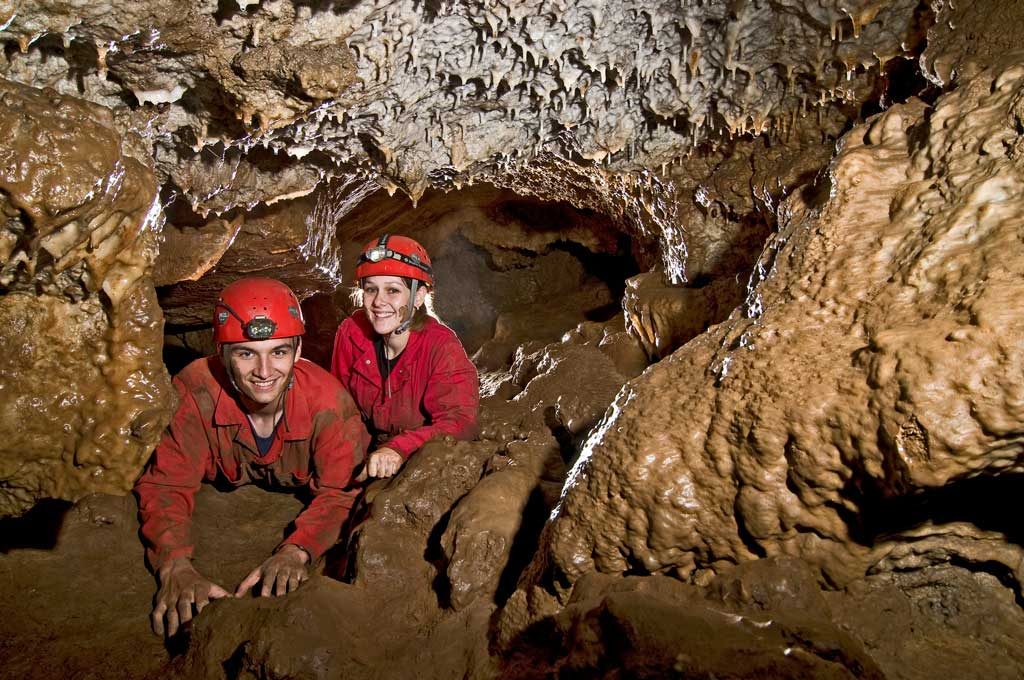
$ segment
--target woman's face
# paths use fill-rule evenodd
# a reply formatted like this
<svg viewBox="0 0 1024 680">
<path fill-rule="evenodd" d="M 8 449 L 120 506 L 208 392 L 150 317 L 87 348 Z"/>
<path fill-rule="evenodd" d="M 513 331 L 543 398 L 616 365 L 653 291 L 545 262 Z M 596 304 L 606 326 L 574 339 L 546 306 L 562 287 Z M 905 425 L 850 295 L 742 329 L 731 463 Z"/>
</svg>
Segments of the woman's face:
<svg viewBox="0 0 1024 680">
<path fill-rule="evenodd" d="M 393 276 L 373 276 L 365 278 L 362 283 L 363 301 L 363 306 L 376 333 L 386 335 L 395 330 L 406 318 L 410 294 L 410 290 L 402 278 Z"/>
</svg>

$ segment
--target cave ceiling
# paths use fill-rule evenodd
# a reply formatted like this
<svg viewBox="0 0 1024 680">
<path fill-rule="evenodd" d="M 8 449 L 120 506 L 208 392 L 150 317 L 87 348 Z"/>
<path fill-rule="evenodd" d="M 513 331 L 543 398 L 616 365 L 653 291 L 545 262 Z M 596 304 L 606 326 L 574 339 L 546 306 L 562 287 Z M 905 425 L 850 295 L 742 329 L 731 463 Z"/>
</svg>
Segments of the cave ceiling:
<svg viewBox="0 0 1024 680">
<path fill-rule="evenodd" d="M 345 212 L 379 188 L 420 202 L 428 188 L 449 191 L 483 181 L 547 201 L 560 201 L 609 214 L 637 237 L 659 245 L 671 280 L 686 281 L 684 258 L 701 249 L 683 245 L 675 192 L 701 209 L 719 200 L 730 210 L 750 211 L 754 206 L 750 163 L 716 187 L 702 185 L 741 146 L 759 138 L 763 144 L 795 148 L 808 137 L 826 148 L 866 103 L 885 95 L 886 73 L 901 62 L 918 57 L 931 13 L 914 0 L 672 2 L 292 2 L 280 0 L 257 2 L 34 2 L 7 0 L 0 4 L 0 39 L 6 43 L 0 76 L 108 106 L 136 152 L 153 164 L 166 206 L 171 225 L 202 231 L 202 262 L 162 264 L 158 283 L 196 279 L 212 267 L 231 243 L 244 213 L 294 201 L 331 185 L 345 187 L 350 200 L 331 205 L 340 233 L 357 241 L 371 231 L 344 221 Z M 762 194 L 781 193 L 787 169 L 801 164 L 789 158 L 762 181 Z M 296 257 L 331 259 L 322 249 Z"/>
</svg>

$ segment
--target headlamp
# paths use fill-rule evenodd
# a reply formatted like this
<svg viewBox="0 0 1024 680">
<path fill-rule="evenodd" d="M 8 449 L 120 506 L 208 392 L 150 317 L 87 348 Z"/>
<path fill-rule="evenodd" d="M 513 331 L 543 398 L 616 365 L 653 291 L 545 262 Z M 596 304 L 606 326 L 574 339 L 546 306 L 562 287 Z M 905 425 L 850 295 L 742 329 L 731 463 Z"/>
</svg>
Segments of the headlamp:
<svg viewBox="0 0 1024 680">
<path fill-rule="evenodd" d="M 271 319 L 265 316 L 257 316 L 248 321 L 244 326 L 244 330 L 247 337 L 253 340 L 265 340 L 271 338 L 274 334 L 277 328 L 277 324 Z"/>
<path fill-rule="evenodd" d="M 376 246 L 365 254 L 366 259 L 374 263 L 380 262 L 380 261 L 389 257 L 390 250 L 383 246 Z"/>
</svg>

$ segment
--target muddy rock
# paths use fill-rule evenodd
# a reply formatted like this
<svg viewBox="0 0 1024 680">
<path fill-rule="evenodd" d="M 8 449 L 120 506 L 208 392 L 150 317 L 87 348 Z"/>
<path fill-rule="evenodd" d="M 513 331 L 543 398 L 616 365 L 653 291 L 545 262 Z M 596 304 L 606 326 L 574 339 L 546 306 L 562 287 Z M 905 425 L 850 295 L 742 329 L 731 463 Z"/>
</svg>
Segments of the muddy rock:
<svg viewBox="0 0 1024 680">
<path fill-rule="evenodd" d="M 464 496 L 453 509 L 440 542 L 447 562 L 448 598 L 451 607 L 459 611 L 478 598 L 490 601 L 506 596 L 528 557 L 536 547 L 536 539 L 560 488 L 566 470 L 557 441 L 533 435 L 529 442 L 512 442 L 490 462 L 491 471 Z"/>
<path fill-rule="evenodd" d="M 823 592 L 835 623 L 863 642 L 864 647 L 886 671 L 888 677 L 916 680 L 948 674 L 951 669 L 966 676 L 1007 679 L 1019 677 L 1024 657 L 1017 642 L 1024 622 L 1015 594 L 990 573 L 967 570 L 950 564 L 913 571 L 887 573 L 860 581 L 845 592 Z"/>
<path fill-rule="evenodd" d="M 400 475 L 390 480 L 376 482 L 367 490 L 364 509 L 355 516 L 348 568 L 352 583 L 359 588 L 383 590 L 391 603 L 414 619 L 422 621 L 439 607 L 439 595 L 434 586 L 438 571 L 434 563 L 443 561 L 439 541 L 451 509 L 481 478 L 485 463 L 494 450 L 489 442 L 430 442 L 407 461 Z"/>
<path fill-rule="evenodd" d="M 176 401 L 159 354 L 162 318 L 150 280 L 161 222 L 152 170 L 125 154 L 108 110 L 77 99 L 0 80 L 0 134 L 7 142 L 0 151 L 0 211 L 5 219 L 0 234 L 0 329 L 6 351 L 0 364 L 0 431 L 6 433 L 0 452 L 0 516 L 21 514 L 39 498 L 77 499 L 90 492 L 127 493 L 170 416 Z"/>
<path fill-rule="evenodd" d="M 499 451 L 489 460 L 485 477 L 454 507 L 440 542 L 447 562 L 448 598 L 450 606 L 458 611 L 477 601 L 504 603 L 534 549 L 542 527 L 559 497 L 567 470 L 566 461 L 572 458 L 583 433 L 591 429 L 625 380 L 605 348 L 614 344 L 619 350 L 611 352 L 629 372 L 647 364 L 637 344 L 613 329 L 622 322 L 620 318 L 607 324 L 584 323 L 564 335 L 562 340 L 530 353 L 520 346 L 515 364 L 507 374 L 493 377 L 495 393 L 481 404 L 481 422 L 484 439 L 494 442 Z M 623 351 L 627 346 L 640 356 Z M 566 393 L 565 384 L 576 385 Z"/>
<path fill-rule="evenodd" d="M 725 277 L 700 288 L 674 287 L 667 284 L 661 271 L 653 271 L 627 279 L 622 308 L 626 309 L 627 331 L 637 339 L 652 360 L 665 356 L 706 330 L 710 325 L 724 320 L 743 299 L 743 287 L 733 278 Z"/>
<path fill-rule="evenodd" d="M 534 343 L 517 348 L 515 361 L 508 372 L 487 375 L 485 390 L 493 396 L 483 401 L 480 421 L 484 437 L 504 442 L 529 439 L 532 432 L 542 433 L 544 437 L 555 436 L 566 460 L 573 456 L 578 439 L 596 424 L 627 378 L 619 371 L 619 367 L 628 372 L 638 371 L 646 364 L 638 345 L 618 330 L 622 316 L 606 324 L 584 323 L 564 335 L 562 341 L 544 346 Z"/>
<path fill-rule="evenodd" d="M 1010 65 L 990 70 L 930 107 L 917 100 L 894 108 L 847 135 L 830 169 L 830 191 L 795 196 L 781 207 L 786 220 L 757 265 L 764 274 L 739 312 L 627 385 L 588 440 L 570 476 L 562 502 L 544 536 L 541 556 L 516 605 L 549 613 L 554 598 L 564 602 L 570 584 L 588 571 L 674 573 L 688 579 L 704 568 L 719 573 L 735 563 L 768 555 L 797 554 L 821 570 L 824 581 L 840 585 L 864 576 L 878 561 L 912 552 L 937 560 L 997 561 L 1020 583 L 1020 549 L 999 526 L 913 512 L 914 496 L 948 485 L 969 490 L 968 479 L 1016 473 L 1022 412 L 1016 407 L 1021 356 L 1013 339 L 1020 333 L 1015 240 L 1022 212 L 1020 162 L 1014 146 L 1024 70 Z"/>
<path fill-rule="evenodd" d="M 149 617 L 157 584 L 145 563 L 134 496 L 130 495 L 90 494 L 74 505 L 60 500 L 40 503 L 22 518 L 0 520 L 0 602 L 7 614 L 0 622 L 0 657 L 6 677 L 142 678 L 163 676 L 170 652 L 181 653 L 185 639 L 174 640 L 167 644 L 151 631 Z M 197 569 L 231 591 L 283 538 L 283 530 L 303 506 L 293 495 L 270 493 L 250 485 L 224 494 L 205 484 L 197 493 L 193 527 Z"/>
<path fill-rule="evenodd" d="M 707 585 L 706 597 L 713 602 L 719 602 L 734 611 L 755 612 L 785 612 L 790 618 L 800 618 L 813 621 L 830 620 L 829 608 L 818 581 L 817 574 L 802 560 L 788 556 L 781 556 L 740 563 L 736 568 L 717 577 Z"/>
<path fill-rule="evenodd" d="M 620 677 L 622 673 L 639 678 L 706 676 L 737 678 L 871 678 L 879 680 L 886 677 L 858 641 L 827 621 L 810 624 L 798 622 L 773 609 L 749 617 L 726 606 L 707 604 L 700 589 L 660 577 L 615 579 L 587 577 L 582 578 L 569 604 L 557 614 L 525 630 L 510 647 L 502 677 L 539 678 L 557 674 L 607 678 Z"/>
<path fill-rule="evenodd" d="M 285 281 L 302 301 L 323 290 L 333 290 L 338 285 L 337 272 L 331 269 L 330 263 L 337 259 L 335 239 L 317 242 L 319 226 L 315 219 L 321 197 L 316 195 L 275 205 L 234 221 L 214 220 L 195 229 L 178 229 L 170 236 L 171 243 L 186 246 L 186 256 L 171 250 L 161 257 L 159 271 L 173 283 L 160 289 L 160 304 L 168 309 L 168 322 L 177 326 L 193 327 L 209 325 L 213 316 L 213 305 L 224 286 L 240 277 L 252 275 L 268 276 Z M 201 276 L 193 276 L 193 270 L 217 265 Z M 310 248 L 315 242 L 323 248 L 314 257 Z M 230 241 L 224 249 L 221 245 L 225 238 Z M 219 255 L 213 249 L 222 250 Z"/>
<path fill-rule="evenodd" d="M 154 286 L 164 286 L 184 281 L 196 281 L 218 263 L 237 236 L 242 224 L 242 219 L 229 220 L 215 219 L 197 227 L 169 225 L 165 226 L 163 243 L 153 273 Z"/>
</svg>

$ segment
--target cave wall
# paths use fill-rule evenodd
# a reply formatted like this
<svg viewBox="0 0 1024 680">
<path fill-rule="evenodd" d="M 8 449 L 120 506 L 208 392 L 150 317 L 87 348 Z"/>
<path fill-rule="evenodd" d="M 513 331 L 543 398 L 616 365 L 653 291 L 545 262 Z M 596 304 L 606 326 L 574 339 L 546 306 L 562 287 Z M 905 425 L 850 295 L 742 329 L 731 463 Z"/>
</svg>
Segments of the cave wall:
<svg viewBox="0 0 1024 680">
<path fill-rule="evenodd" d="M 809 563 L 808 580 L 838 588 L 878 573 L 912 581 L 925 566 L 956 564 L 1021 588 L 1021 539 L 1009 511 L 1021 473 L 1020 233 L 1024 57 L 1015 51 L 1024 13 L 1015 3 L 876 0 L 845 2 L 356 2 L 20 2 L 0 3 L 0 130 L 3 134 L 0 330 L 9 349 L 0 360 L 0 515 L 21 513 L 40 498 L 126 491 L 174 406 L 160 359 L 162 305 L 175 332 L 198 349 L 214 295 L 228 280 L 253 271 L 282 277 L 315 309 L 321 362 L 361 244 L 387 227 L 423 238 L 440 263 L 439 310 L 457 319 L 486 369 L 482 441 L 433 447 L 375 501 L 352 556 L 359 591 L 321 582 L 281 609 L 239 600 L 207 616 L 186 662 L 220 673 L 228 663 L 309 673 L 310 658 L 358 673 L 373 639 L 346 657 L 321 632 L 342 625 L 346 605 L 410 615 L 402 632 L 422 645 L 404 666 L 493 674 L 484 636 L 499 606 L 497 650 L 538 625 L 557 642 L 623 637 L 653 646 L 620 662 L 628 666 L 684 643 L 658 633 L 679 628 L 680 614 L 663 606 L 674 597 L 693 613 L 691 585 L 712 586 L 779 564 Z M 574 251 L 612 256 L 625 241 L 638 272 L 619 291 L 584 276 Z M 871 660 L 843 639 L 848 675 L 875 675 Z M 701 610 L 683 623 L 732 630 L 714 610 Z M 325 622 L 295 642 L 288 628 L 293 617 Z M 589 668 L 587 645 L 570 652 L 569 668 Z M 594 321 L 587 313 L 619 302 L 623 314 Z M 967 589 L 961 576 L 937 576 L 937 589 Z M 396 634 L 380 650 L 402 654 L 413 644 Z M 835 670 L 826 627 L 820 667 Z M 455 465 L 460 475 L 431 485 Z M 358 639 L 377 619 L 349 631 Z"/>
<path fill-rule="evenodd" d="M 818 567 L 821 581 L 841 587 L 874 571 L 909 569 L 947 561 L 993 568 L 1020 585 L 1022 553 L 1015 528 L 986 481 L 1020 474 L 1024 426 L 1020 378 L 1022 369 L 1021 241 L 1024 200 L 1020 133 L 1024 111 L 1024 65 L 1011 54 L 929 105 L 915 98 L 855 127 L 841 139 L 822 187 L 794 193 L 779 205 L 780 228 L 763 252 L 749 296 L 733 315 L 626 385 L 582 448 L 535 559 L 505 617 L 513 632 L 527 619 L 553 613 L 572 592 L 572 585 L 586 573 L 667 573 L 702 584 L 743 561 L 790 554 Z M 991 501 L 991 514 L 978 509 Z"/>
<path fill-rule="evenodd" d="M 0 192 L 4 224 L 0 237 L 0 332 L 5 349 L 0 360 L 0 418 L 0 515 L 21 514 L 41 498 L 77 499 L 92 491 L 126 493 L 169 419 L 176 402 L 159 353 L 162 337 L 162 317 L 150 277 L 161 225 L 154 175 L 145 158 L 139 159 L 119 133 L 108 109 L 76 99 L 0 80 Z"/>
<path fill-rule="evenodd" d="M 99 370 L 111 391 L 141 396 L 148 408 L 115 408 L 116 445 L 81 444 L 77 435 L 46 439 L 25 460 L 60 459 L 83 478 L 94 460 L 123 460 L 122 489 L 169 408 L 164 375 L 154 360 L 160 322 L 149 278 L 161 229 L 165 246 L 154 271 L 171 322 L 186 329 L 204 324 L 213 295 L 230 278 L 253 271 L 279 275 L 308 296 L 336 293 L 351 268 L 352 252 L 376 224 L 391 223 L 409 204 L 386 205 L 381 191 L 429 204 L 428 189 L 451 193 L 481 183 L 601 216 L 603 233 L 628 235 L 638 267 L 651 273 L 631 286 L 624 322 L 651 358 L 667 355 L 746 296 L 741 313 L 640 379 L 683 384 L 688 417 L 718 422 L 707 404 L 743 401 L 756 414 L 753 396 L 726 398 L 744 356 L 763 357 L 772 342 L 752 335 L 801 328 L 801 317 L 769 316 L 772 285 L 808 270 L 829 273 L 813 299 L 838 300 L 841 292 L 886 283 L 894 273 L 853 276 L 846 256 L 815 255 L 814 243 L 787 234 L 846 203 L 831 195 L 860 138 L 848 130 L 868 104 L 885 106 L 892 66 L 919 57 L 924 78 L 938 89 L 981 72 L 1020 17 L 997 3 L 981 3 L 975 10 L 914 2 L 675 4 L 640 5 L 624 2 L 477 4 L 387 2 L 337 6 L 330 4 L 162 2 L 145 4 L 23 3 L 3 7 L 5 123 L 11 126 L 10 175 L 4 187 L 8 258 L 5 305 L 72 305 L 90 329 L 72 355 L 93 364 L 124 360 L 140 370 Z M 719 464 L 714 472 L 728 481 L 710 505 L 724 522 L 712 549 L 702 540 L 668 541 L 695 562 L 646 549 L 597 567 L 614 569 L 634 559 L 649 569 L 679 568 L 682 575 L 722 560 L 745 559 L 800 538 L 859 551 L 845 519 L 789 516 L 829 488 L 808 472 L 808 493 L 741 478 Z M 897 495 L 889 485 L 908 484 L 895 461 L 856 445 L 856 457 L 839 447 L 839 478 L 859 480 L 828 501 L 859 509 L 844 493 Z M 848 387 L 870 369 L 834 360 L 847 377 L 781 373 L 768 383 L 774 391 L 809 380 L 831 396 L 816 401 L 817 410 L 851 389 L 865 399 L 884 388 Z M 61 390 L 31 376 L 46 362 L 35 356 L 10 360 L 11 392 L 51 401 Z M 815 330 L 814 345 L 845 357 L 861 335 L 872 349 L 868 314 L 846 311 L 858 318 L 828 341 Z M 920 415 L 894 426 L 879 405 L 879 452 L 905 427 L 933 432 Z M 56 177 L 51 205 L 20 184 L 18 172 Z M 490 360 L 497 366 L 508 359 L 527 323 L 494 321 L 496 334 L 517 326 Z M 501 264 L 502 238 L 466 229 L 463 234 Z M 94 426 L 90 408 L 104 400 L 71 397 L 68 418 Z M 992 43 L 979 52 L 976 24 L 1002 22 Z M 735 439 L 729 430 L 723 461 L 760 449 Z M 666 432 L 707 431 L 671 410 Z M 543 253 L 566 228 L 533 234 L 532 253 Z M 77 143 L 46 139 L 32 129 L 63 125 Z M 933 163 L 907 134 L 905 165 Z M 735 338 L 757 352 L 712 349 L 743 323 Z M 589 250 L 608 248 L 589 226 L 574 240 Z M 858 185 L 859 196 L 910 191 L 893 179 L 885 189 Z M 684 466 L 707 464 L 699 436 Z M 677 321 L 702 305 L 717 310 L 687 325 Z M 700 376 L 657 376 L 684 365 Z M 451 224 L 438 217 L 437 252 Z M 873 216 L 876 231 L 889 227 L 894 216 Z M 800 366 L 790 342 L 779 353 Z M 11 319 L 45 318 L 18 308 Z M 764 257 L 752 256 L 776 228 Z M 624 395 L 607 420 L 624 416 Z M 737 519 L 722 510 L 739 498 Z M 379 195 L 383 214 L 366 210 Z M 19 422 L 30 398 L 7 421 Z M 599 294 L 586 304 L 615 303 Z M 584 460 L 593 460 L 600 430 Z M 777 260 L 793 251 L 787 270 Z M 946 440 L 928 433 L 929 447 Z M 64 191 L 68 174 L 79 188 Z M 107 332 L 128 323 L 127 335 Z"/>
</svg>

